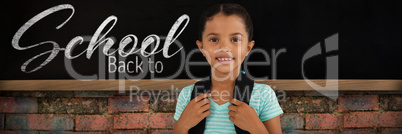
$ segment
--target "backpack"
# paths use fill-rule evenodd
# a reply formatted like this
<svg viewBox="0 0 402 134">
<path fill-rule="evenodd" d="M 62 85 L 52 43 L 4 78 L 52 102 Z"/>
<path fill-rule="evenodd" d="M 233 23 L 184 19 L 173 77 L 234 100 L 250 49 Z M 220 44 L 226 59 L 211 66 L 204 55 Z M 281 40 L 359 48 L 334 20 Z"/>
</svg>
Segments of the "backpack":
<svg viewBox="0 0 402 134">
<path fill-rule="evenodd" d="M 253 91 L 254 80 L 253 80 L 249 78 L 244 74 L 243 73 L 239 73 L 239 75 L 236 80 L 235 87 L 233 91 L 233 98 L 234 98 L 246 103 L 248 106 L 251 97 L 252 89 Z M 195 98 L 197 96 L 205 93 L 210 92 L 211 79 L 210 76 L 207 78 L 202 80 L 195 83 L 191 96 L 191 100 Z M 201 121 L 195 126 L 188 131 L 189 134 L 203 134 L 204 130 L 205 130 L 206 118 L 205 118 Z M 249 134 L 249 132 L 242 129 L 234 125 L 236 130 L 236 134 Z"/>
</svg>

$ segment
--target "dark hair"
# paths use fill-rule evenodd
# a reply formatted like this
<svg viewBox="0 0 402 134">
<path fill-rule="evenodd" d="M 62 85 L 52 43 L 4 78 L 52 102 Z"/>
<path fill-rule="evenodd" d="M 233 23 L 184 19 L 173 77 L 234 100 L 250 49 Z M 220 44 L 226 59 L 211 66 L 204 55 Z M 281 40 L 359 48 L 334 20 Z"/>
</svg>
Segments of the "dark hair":
<svg viewBox="0 0 402 134">
<path fill-rule="evenodd" d="M 210 18 L 219 13 L 222 13 L 227 16 L 232 15 L 236 15 L 240 17 L 244 22 L 245 27 L 246 31 L 248 34 L 248 39 L 249 43 L 252 39 L 253 35 L 253 26 L 251 18 L 245 8 L 240 5 L 236 4 L 229 3 L 226 3 L 222 4 L 217 4 L 212 6 L 203 12 L 203 14 L 201 15 L 199 20 L 198 37 L 199 40 L 202 41 L 202 33 L 204 32 L 206 23 Z"/>
</svg>

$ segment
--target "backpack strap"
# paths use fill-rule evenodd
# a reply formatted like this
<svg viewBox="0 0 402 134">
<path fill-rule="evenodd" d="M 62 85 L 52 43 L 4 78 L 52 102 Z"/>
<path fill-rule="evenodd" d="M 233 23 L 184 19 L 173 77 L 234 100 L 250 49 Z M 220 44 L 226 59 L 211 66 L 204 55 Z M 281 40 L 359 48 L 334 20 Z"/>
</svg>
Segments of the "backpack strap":
<svg viewBox="0 0 402 134">
<path fill-rule="evenodd" d="M 246 74 L 240 73 L 236 80 L 235 85 L 235 87 L 233 91 L 233 98 L 234 98 L 246 103 L 248 106 L 249 104 L 254 84 L 254 80 L 253 80 L 249 78 L 245 75 Z M 205 79 L 202 80 L 195 83 L 191 96 L 191 100 L 195 98 L 197 96 L 205 93 L 210 92 L 211 82 L 211 78 L 210 76 Z M 205 118 L 201 121 L 195 126 L 189 130 L 189 134 L 203 134 L 204 130 L 205 130 L 206 118 Z M 243 130 L 235 125 L 234 124 L 237 134 L 249 134 L 249 132 L 244 130 Z"/>
<path fill-rule="evenodd" d="M 206 77 L 208 78 L 202 80 L 195 83 L 191 96 L 191 100 L 198 96 L 198 95 L 203 94 L 209 92 L 210 92 L 210 86 L 211 84 L 210 77 Z M 190 129 L 189 129 L 188 133 L 191 134 L 203 134 L 204 130 L 205 130 L 206 118 L 202 119 L 197 125 Z"/>
</svg>

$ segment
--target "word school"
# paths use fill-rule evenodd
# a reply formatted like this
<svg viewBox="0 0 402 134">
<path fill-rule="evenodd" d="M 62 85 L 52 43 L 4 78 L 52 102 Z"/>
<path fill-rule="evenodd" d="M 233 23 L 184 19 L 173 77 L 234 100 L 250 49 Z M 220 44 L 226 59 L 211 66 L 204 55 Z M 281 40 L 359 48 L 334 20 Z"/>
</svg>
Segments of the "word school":
<svg viewBox="0 0 402 134">
<path fill-rule="evenodd" d="M 12 45 L 15 49 L 20 50 L 25 50 L 44 45 L 49 45 L 53 46 L 51 50 L 48 50 L 37 55 L 29 59 L 21 66 L 21 70 L 26 73 L 31 73 L 36 71 L 44 66 L 54 59 L 60 51 L 64 51 L 64 54 L 67 59 L 74 59 L 82 55 L 86 52 L 86 58 L 90 59 L 93 53 L 101 44 L 104 45 L 103 50 L 102 49 L 104 55 L 109 56 L 117 52 L 121 57 L 125 57 L 139 52 L 143 57 L 148 57 L 156 54 L 162 51 L 165 58 L 169 58 L 173 56 L 179 52 L 183 47 L 177 48 L 179 49 L 171 54 L 168 53 L 170 45 L 174 42 L 183 31 L 186 27 L 190 20 L 189 16 L 185 14 L 181 15 L 176 21 L 171 28 L 166 38 L 163 46 L 161 50 L 157 50 L 160 43 L 160 37 L 154 34 L 150 34 L 149 36 L 145 37 L 141 44 L 140 50 L 137 48 L 138 38 L 133 34 L 129 34 L 122 38 L 119 44 L 118 49 L 112 52 L 108 52 L 115 43 L 113 39 L 109 37 L 105 37 L 113 28 L 117 22 L 117 16 L 112 15 L 105 19 L 95 32 L 92 37 L 86 50 L 82 51 L 77 55 L 72 55 L 75 46 L 80 45 L 84 42 L 84 38 L 81 36 L 77 36 L 70 40 L 70 41 L 65 48 L 61 48 L 56 41 L 45 41 L 28 46 L 19 44 L 20 39 L 25 32 L 36 23 L 47 16 L 59 11 L 64 10 L 71 10 L 72 12 L 70 15 L 63 23 L 56 27 L 56 29 L 60 29 L 71 19 L 75 12 L 75 10 L 73 6 L 69 4 L 63 4 L 56 6 L 52 7 L 38 14 L 26 22 L 15 34 L 12 40 Z M 32 61 L 45 55 L 49 55 L 40 65 L 31 70 L 27 70 L 26 68 Z M 149 52 L 145 50 L 153 43 L 155 44 L 155 47 Z M 132 42 L 132 46 L 129 51 L 125 51 L 126 46 Z M 102 32 L 109 23 L 112 23 L 112 26 L 104 32 Z M 185 20 L 184 26 L 180 29 L 179 27 Z M 177 30 L 181 30 L 176 34 L 175 34 Z M 101 33 L 105 33 L 102 36 Z"/>
</svg>

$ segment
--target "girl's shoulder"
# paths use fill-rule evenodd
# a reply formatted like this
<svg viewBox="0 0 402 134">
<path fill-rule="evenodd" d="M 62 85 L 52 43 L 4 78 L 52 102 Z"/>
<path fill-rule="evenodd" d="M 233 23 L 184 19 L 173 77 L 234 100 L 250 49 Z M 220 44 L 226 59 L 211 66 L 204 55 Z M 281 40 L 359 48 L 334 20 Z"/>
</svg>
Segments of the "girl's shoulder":
<svg viewBox="0 0 402 134">
<path fill-rule="evenodd" d="M 269 85 L 260 83 L 254 83 L 254 87 L 252 93 L 251 98 L 253 98 L 265 101 L 266 100 L 271 100 L 266 98 L 276 98 L 276 94 L 275 92 Z"/>
<path fill-rule="evenodd" d="M 190 97 L 191 99 L 191 95 L 194 85 L 194 84 L 190 85 L 189 85 L 185 87 L 180 91 L 179 95 L 179 99 L 184 99 L 185 101 L 189 101 Z"/>
<path fill-rule="evenodd" d="M 186 93 L 191 93 L 193 89 L 195 84 L 191 84 L 193 85 L 189 85 L 185 87 L 181 90 L 181 92 Z"/>
<path fill-rule="evenodd" d="M 254 83 L 253 92 L 261 94 L 262 93 L 269 93 L 273 92 L 273 90 L 269 85 L 261 83 Z"/>
</svg>

